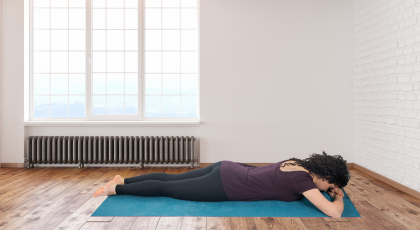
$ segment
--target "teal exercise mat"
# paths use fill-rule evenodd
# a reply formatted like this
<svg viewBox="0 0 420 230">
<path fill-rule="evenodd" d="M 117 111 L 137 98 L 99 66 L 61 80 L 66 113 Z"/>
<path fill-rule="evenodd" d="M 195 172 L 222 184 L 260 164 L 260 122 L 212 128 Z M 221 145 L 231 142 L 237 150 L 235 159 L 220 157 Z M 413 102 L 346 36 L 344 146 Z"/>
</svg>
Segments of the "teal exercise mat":
<svg viewBox="0 0 420 230">
<path fill-rule="evenodd" d="M 190 201 L 176 199 L 168 197 L 150 197 L 126 195 L 116 195 L 107 197 L 103 202 L 91 216 L 188 216 L 223 217 L 328 217 L 317 208 L 308 200 L 304 198 L 298 201 L 287 202 L 275 200 L 247 201 L 234 201 L 212 202 Z M 345 196 L 343 199 L 345 208 L 342 217 L 361 217 L 357 210 L 344 190 Z M 334 201 L 326 192 L 321 192 L 329 201 Z"/>
</svg>

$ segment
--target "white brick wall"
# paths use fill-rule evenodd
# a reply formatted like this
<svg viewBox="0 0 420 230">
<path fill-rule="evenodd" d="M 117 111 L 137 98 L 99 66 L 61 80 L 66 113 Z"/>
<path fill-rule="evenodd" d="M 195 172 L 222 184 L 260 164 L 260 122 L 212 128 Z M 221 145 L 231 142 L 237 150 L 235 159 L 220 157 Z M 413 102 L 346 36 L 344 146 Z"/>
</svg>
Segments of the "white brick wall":
<svg viewBox="0 0 420 230">
<path fill-rule="evenodd" d="M 355 23 L 354 76 L 355 135 L 355 163 L 360 165 L 416 190 L 420 192 L 420 53 L 420 0 L 355 0 Z"/>
</svg>

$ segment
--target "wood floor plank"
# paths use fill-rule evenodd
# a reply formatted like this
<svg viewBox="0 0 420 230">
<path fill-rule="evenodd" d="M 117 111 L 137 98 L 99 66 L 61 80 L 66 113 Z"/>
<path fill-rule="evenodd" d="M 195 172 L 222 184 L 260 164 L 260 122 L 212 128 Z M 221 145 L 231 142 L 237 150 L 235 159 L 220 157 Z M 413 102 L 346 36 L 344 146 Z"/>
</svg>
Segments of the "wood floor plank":
<svg viewBox="0 0 420 230">
<path fill-rule="evenodd" d="M 5 203 L 13 199 L 17 199 L 22 201 L 24 201 L 19 198 L 27 199 L 27 196 L 32 197 L 44 191 L 60 182 L 58 180 L 54 180 L 54 178 L 61 176 L 63 172 L 67 172 L 66 171 L 65 169 L 58 169 L 53 171 L 51 175 L 46 175 L 35 180 L 25 186 L 10 190 L 0 195 L 0 206 L 1 208 L 1 204 Z"/>
<path fill-rule="evenodd" d="M 328 222 L 329 225 L 332 229 L 337 230 L 358 230 L 358 229 L 354 224 L 350 222 L 345 222 L 340 221 L 336 222 Z"/>
<path fill-rule="evenodd" d="M 28 170 L 23 173 L 20 174 L 15 177 L 13 177 L 3 180 L 0 184 L 0 194 L 4 194 L 8 191 L 24 186 L 36 179 L 41 177 L 48 173 L 50 173 L 55 169 L 53 168 L 43 168 L 41 169 L 32 169 Z M 6 187 L 3 185 L 7 184 L 8 186 Z"/>
<path fill-rule="evenodd" d="M 126 230 L 130 230 L 136 219 L 136 217 L 114 217 L 114 218 L 107 227 L 106 230 L 113 230 L 117 229 Z"/>
<path fill-rule="evenodd" d="M 383 213 L 367 201 L 355 201 L 354 204 L 357 209 L 362 217 L 360 218 L 353 218 L 351 221 L 355 226 L 361 229 L 394 229 L 398 230 L 409 229 L 402 224 L 387 215 Z"/>
<path fill-rule="evenodd" d="M 24 172 L 27 170 L 23 168 L 17 168 L 16 170 L 10 171 L 1 175 L 0 176 L 0 181 L 4 180 L 5 179 L 9 178 Z"/>
<path fill-rule="evenodd" d="M 275 217 L 275 218 L 281 225 L 284 229 L 289 230 L 307 230 L 307 228 L 304 224 L 300 219 L 301 218 L 291 218 L 279 217 Z"/>
<path fill-rule="evenodd" d="M 78 230 L 105 230 L 109 224 L 111 222 L 87 222 Z"/>
<path fill-rule="evenodd" d="M 57 226 L 56 229 L 78 229 L 89 219 L 91 215 L 102 203 L 107 197 L 105 196 L 99 196 L 101 197 L 91 198 L 86 202 L 78 209 Z"/>
<path fill-rule="evenodd" d="M 206 225 L 208 230 L 230 230 L 232 229 L 231 224 L 230 218 L 228 217 L 206 217 Z"/>
<path fill-rule="evenodd" d="M 0 175 L 3 175 L 9 172 L 20 169 L 18 168 L 13 168 L 1 167 L 0 170 Z"/>
<path fill-rule="evenodd" d="M 232 230 L 246 229 L 251 230 L 256 230 L 257 228 L 256 222 L 255 221 L 253 217 L 229 217 L 231 225 Z"/>
<path fill-rule="evenodd" d="M 181 228 L 181 230 L 206 230 L 206 217 L 184 217 L 183 220 Z"/>
<path fill-rule="evenodd" d="M 417 208 L 414 206 L 410 207 L 411 205 L 410 203 L 406 202 L 399 198 L 393 197 L 388 190 L 380 190 L 377 188 L 373 188 L 358 181 L 354 181 L 355 183 L 351 182 L 352 186 L 357 187 L 359 193 L 363 194 L 366 200 L 380 210 L 385 213 L 390 217 L 396 220 L 407 227 L 420 230 L 420 225 L 416 224 L 420 221 L 420 212 L 414 210 Z M 378 192 L 380 195 L 379 197 Z"/>
<path fill-rule="evenodd" d="M 277 221 L 275 217 L 254 217 L 253 219 L 258 230 L 275 230 L 284 230 L 285 228 Z"/>
<path fill-rule="evenodd" d="M 300 218 L 300 219 L 305 225 L 308 229 L 313 230 L 330 230 L 332 229 L 326 221 L 322 218 L 304 217 L 305 218 Z"/>
<path fill-rule="evenodd" d="M 157 225 L 159 221 L 160 217 L 137 217 L 134 223 L 131 228 L 131 230 L 152 230 L 156 229 Z"/>
<path fill-rule="evenodd" d="M 44 192 L 58 184 L 64 180 L 66 180 L 73 176 L 73 174 L 68 174 L 69 170 L 65 169 L 56 175 L 50 178 L 51 179 L 29 191 L 22 194 L 8 201 L 1 204 L 0 207 L 0 212 L 3 213 L 16 207 L 39 195 Z"/>
<path fill-rule="evenodd" d="M 379 187 L 380 187 L 385 190 L 392 191 L 401 191 L 396 188 L 371 176 L 360 171 L 356 169 L 354 169 L 351 171 L 352 177 L 356 180 L 362 180 L 368 181 L 372 184 L 374 184 Z"/>
<path fill-rule="evenodd" d="M 59 207 L 69 201 L 72 197 L 80 192 L 80 190 L 76 190 L 72 187 L 86 177 L 85 175 L 75 175 L 65 182 L 59 186 L 55 186 L 44 194 L 36 197 L 21 207 L 15 209 L 8 213 L 0 219 L 0 226 L 5 226 L 9 225 L 8 229 L 17 229 L 21 226 L 28 227 L 35 224 L 39 220 L 50 214 Z M 65 194 L 59 201 L 49 200 L 63 193 Z M 73 191 L 73 194 L 68 194 L 68 190 Z"/>
<path fill-rule="evenodd" d="M 113 221 L 111 220 L 115 217 L 109 216 L 110 217 L 106 216 L 102 217 L 103 216 L 92 216 L 86 221 L 97 222 L 108 222 Z"/>
<path fill-rule="evenodd" d="M 172 217 L 160 217 L 159 221 L 157 225 L 156 230 L 161 230 L 172 229 L 176 230 L 181 229 L 182 221 L 183 221 L 183 217 L 176 217 L 170 216 Z"/>
</svg>

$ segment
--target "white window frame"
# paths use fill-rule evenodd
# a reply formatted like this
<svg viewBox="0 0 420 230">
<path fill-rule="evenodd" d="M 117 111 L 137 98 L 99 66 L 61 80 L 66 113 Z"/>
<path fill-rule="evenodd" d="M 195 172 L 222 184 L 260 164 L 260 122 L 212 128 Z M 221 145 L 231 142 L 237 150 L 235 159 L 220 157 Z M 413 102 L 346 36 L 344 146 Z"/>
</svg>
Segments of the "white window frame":
<svg viewBox="0 0 420 230">
<path fill-rule="evenodd" d="M 197 63 L 197 78 L 197 118 L 145 118 L 145 89 L 144 80 L 145 82 L 144 72 L 145 60 L 144 62 L 145 46 L 144 30 L 145 14 L 145 0 L 138 0 L 138 8 L 139 12 L 138 17 L 138 38 L 139 42 L 138 49 L 138 76 L 138 115 L 94 115 L 92 105 L 92 58 L 92 10 L 92 0 L 86 0 L 86 45 L 86 61 L 85 90 L 85 118 L 34 118 L 33 73 L 33 0 L 29 0 L 29 73 L 29 97 L 30 121 L 117 121 L 121 120 L 130 121 L 200 121 L 200 0 L 197 0 L 197 32 L 198 36 Z"/>
</svg>

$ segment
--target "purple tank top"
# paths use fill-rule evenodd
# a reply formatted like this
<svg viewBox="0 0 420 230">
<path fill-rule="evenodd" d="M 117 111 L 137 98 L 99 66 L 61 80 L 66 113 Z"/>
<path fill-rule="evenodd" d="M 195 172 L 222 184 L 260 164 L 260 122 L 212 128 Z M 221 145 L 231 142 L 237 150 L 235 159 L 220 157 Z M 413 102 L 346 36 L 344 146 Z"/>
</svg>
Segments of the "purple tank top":
<svg viewBox="0 0 420 230">
<path fill-rule="evenodd" d="M 304 197 L 302 193 L 311 189 L 317 188 L 313 181 L 312 177 L 305 171 L 300 171 L 284 172 L 279 169 L 280 166 L 284 161 L 264 166 L 258 167 L 230 161 L 222 161 L 220 172 L 223 187 L 230 201 L 245 201 L 268 200 L 293 201 L 302 199 Z"/>
</svg>

